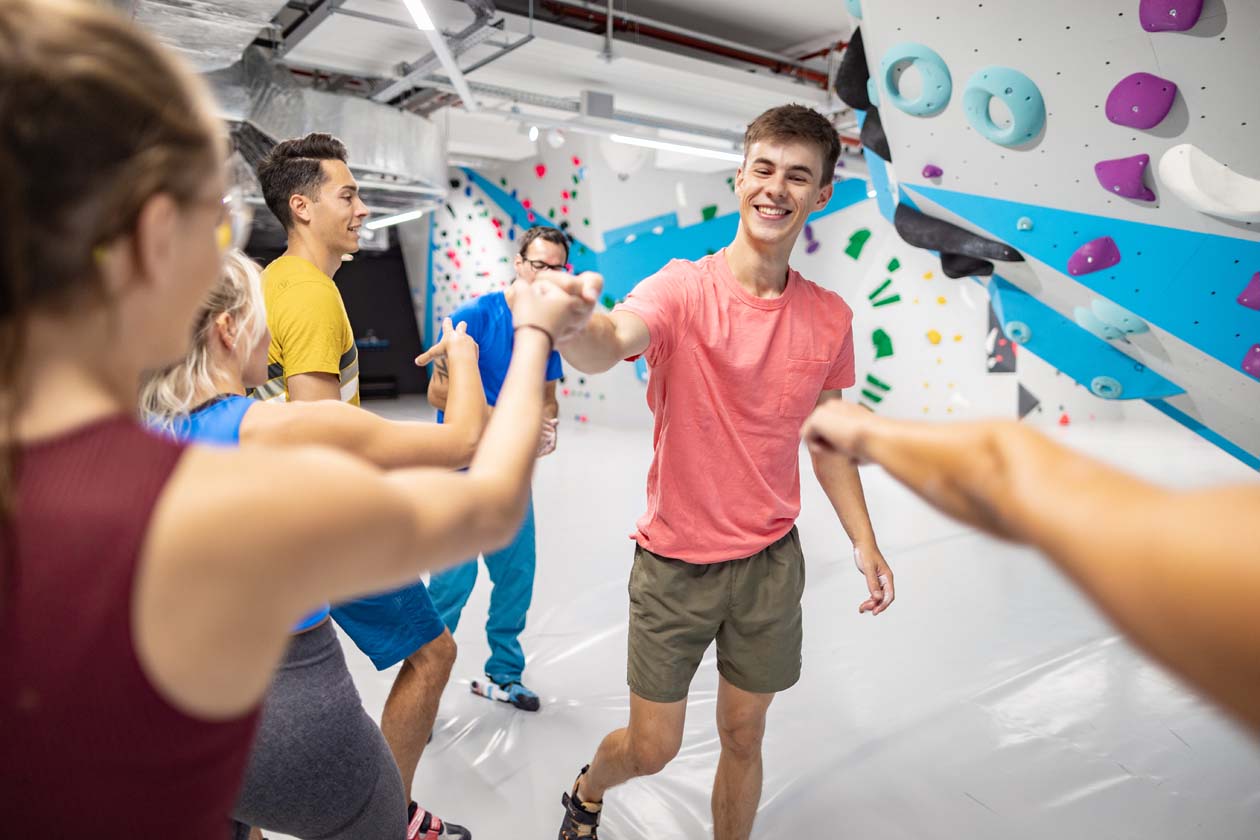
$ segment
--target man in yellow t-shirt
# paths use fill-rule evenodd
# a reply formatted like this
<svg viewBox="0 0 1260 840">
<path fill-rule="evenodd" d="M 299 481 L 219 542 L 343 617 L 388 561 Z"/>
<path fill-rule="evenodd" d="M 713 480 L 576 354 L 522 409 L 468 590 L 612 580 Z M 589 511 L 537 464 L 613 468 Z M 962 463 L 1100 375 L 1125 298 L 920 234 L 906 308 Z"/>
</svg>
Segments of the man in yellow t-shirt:
<svg viewBox="0 0 1260 840">
<path fill-rule="evenodd" d="M 277 144 L 258 169 L 266 203 L 287 232 L 288 249 L 263 272 L 263 290 L 270 332 L 269 381 L 254 393 L 257 398 L 293 401 L 335 399 L 359 404 L 358 358 L 350 324 L 339 292 L 332 279 L 344 256 L 359 250 L 359 229 L 369 213 L 347 164 L 347 148 L 332 135 L 316 133 Z M 397 763 L 408 799 L 419 759 L 432 732 L 438 705 L 456 656 L 456 646 L 421 580 L 400 589 L 332 606 L 331 617 L 380 671 L 402 663 L 381 716 L 381 729 Z M 412 801 L 407 811 L 408 836 L 447 840 L 472 837 L 466 829 L 440 819 Z M 322 768 L 322 772 L 336 774 L 341 768 Z"/>
<path fill-rule="evenodd" d="M 337 377 L 338 399 L 359 405 L 359 370 L 357 350 L 341 296 L 331 278 L 303 257 L 285 255 L 272 262 L 263 273 L 263 289 L 269 327 L 272 335 L 268 356 L 268 381 L 256 390 L 255 397 L 266 401 L 287 401 L 289 397 L 288 378 L 316 374 Z"/>
</svg>

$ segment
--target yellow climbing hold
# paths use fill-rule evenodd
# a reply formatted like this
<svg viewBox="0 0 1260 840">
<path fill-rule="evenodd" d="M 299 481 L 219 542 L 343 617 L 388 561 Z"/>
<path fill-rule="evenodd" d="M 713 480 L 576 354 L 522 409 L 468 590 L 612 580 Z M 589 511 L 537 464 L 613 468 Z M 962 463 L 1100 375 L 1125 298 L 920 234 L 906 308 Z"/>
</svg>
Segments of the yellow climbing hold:
<svg viewBox="0 0 1260 840">
<path fill-rule="evenodd" d="M 961 342 L 963 338 L 964 337 L 960 334 L 955 334 L 953 338 L 954 342 Z"/>
<path fill-rule="evenodd" d="M 927 272 L 923 275 L 923 279 L 927 280 L 931 280 L 934 276 L 932 272 Z"/>
<path fill-rule="evenodd" d="M 927 336 L 928 340 L 934 345 L 939 345 L 942 340 L 942 336 L 938 331 L 933 329 L 928 331 Z"/>
<path fill-rule="evenodd" d="M 947 300 L 944 296 L 941 296 L 937 298 L 937 303 L 942 305 L 946 304 Z"/>
</svg>

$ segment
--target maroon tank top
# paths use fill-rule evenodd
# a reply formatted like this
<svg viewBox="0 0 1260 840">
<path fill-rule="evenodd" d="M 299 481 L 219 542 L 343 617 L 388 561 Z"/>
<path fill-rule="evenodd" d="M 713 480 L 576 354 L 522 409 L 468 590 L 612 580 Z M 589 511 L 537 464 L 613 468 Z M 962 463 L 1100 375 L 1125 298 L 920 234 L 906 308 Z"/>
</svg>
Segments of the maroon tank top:
<svg viewBox="0 0 1260 840">
<path fill-rule="evenodd" d="M 23 448 L 19 465 L 12 527 L 0 529 L 4 565 L 0 566 L 0 835 L 16 837 L 130 837 L 223 840 L 245 767 L 257 713 L 227 722 L 204 722 L 182 713 L 161 697 L 141 669 L 132 641 L 131 612 L 138 560 L 154 507 L 184 448 L 148 433 L 128 418 L 114 417 Z"/>
</svg>

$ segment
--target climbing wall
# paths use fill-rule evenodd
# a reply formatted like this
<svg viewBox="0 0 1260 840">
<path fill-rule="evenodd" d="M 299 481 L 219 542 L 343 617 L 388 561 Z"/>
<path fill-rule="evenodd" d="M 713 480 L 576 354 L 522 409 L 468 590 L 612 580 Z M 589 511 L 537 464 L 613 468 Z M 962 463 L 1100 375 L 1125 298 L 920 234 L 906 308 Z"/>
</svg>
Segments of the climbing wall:
<svg viewBox="0 0 1260 840">
<path fill-rule="evenodd" d="M 1006 337 L 993 319 L 986 290 L 969 280 L 946 277 L 934 255 L 906 244 L 879 211 L 875 201 L 867 200 L 811 222 L 792 257 L 792 264 L 808 278 L 841 294 L 853 309 L 857 384 L 846 396 L 881 414 L 905 418 L 936 419 L 1023 418 L 1032 424 L 1077 423 L 1122 417 L 1122 405 L 1100 399 Z"/>
<path fill-rule="evenodd" d="M 858 384 L 847 396 L 889 416 L 937 419 L 999 417 L 1063 424 L 1121 417 L 1121 405 L 1103 401 L 1013 342 L 1003 333 L 984 289 L 970 281 L 946 277 L 932 254 L 906 244 L 881 214 L 864 180 L 838 182 L 831 205 L 810 219 L 791 261 L 808 278 L 843 295 L 854 309 Z M 673 258 L 698 259 L 725 246 L 736 234 L 739 219 L 730 176 L 722 173 L 683 180 L 664 171 L 641 170 L 621 179 L 595 147 L 582 154 L 555 155 L 492 174 L 452 169 L 450 206 L 433 216 L 431 292 L 435 320 L 466 302 L 509 283 L 516 238 L 528 224 L 560 222 L 573 238 L 573 270 L 598 270 L 607 278 L 603 306 L 609 309 L 639 282 Z M 564 424 L 638 425 L 650 421 L 645 402 L 646 366 L 641 360 L 592 377 L 570 369 L 557 389 Z M 602 177 L 614 200 L 610 211 L 597 191 L 582 191 L 588 180 Z M 678 201 L 684 191 L 713 203 Z M 626 204 L 633 204 L 641 220 L 630 222 Z M 601 217 L 618 225 L 603 229 Z"/>
<path fill-rule="evenodd" d="M 876 148 L 892 161 L 874 160 L 871 179 L 890 220 L 904 204 L 929 217 L 1018 250 L 1023 261 L 991 260 L 992 268 L 967 268 L 983 275 L 1001 326 L 1051 364 L 1109 400 L 1143 399 L 1254 466 L 1260 466 L 1260 426 L 1254 419 L 1260 396 L 1260 195 L 1260 102 L 1250 88 L 1260 69 L 1253 33 L 1260 31 L 1260 4 L 1204 0 L 1068 0 L 1050 5 L 998 0 L 982 3 L 941 0 L 926 15 L 913 0 L 854 3 L 866 54 L 868 161 Z"/>
</svg>

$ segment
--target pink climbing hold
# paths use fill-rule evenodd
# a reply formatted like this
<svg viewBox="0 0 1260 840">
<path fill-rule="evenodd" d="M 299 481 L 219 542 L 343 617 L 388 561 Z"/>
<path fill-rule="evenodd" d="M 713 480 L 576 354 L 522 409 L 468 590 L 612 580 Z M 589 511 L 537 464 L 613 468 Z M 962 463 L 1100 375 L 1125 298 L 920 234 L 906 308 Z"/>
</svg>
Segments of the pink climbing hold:
<svg viewBox="0 0 1260 840">
<path fill-rule="evenodd" d="M 922 176 L 929 179 L 934 178 L 939 178 L 944 174 L 942 169 L 938 166 L 931 164 L 927 164 L 922 171 Z"/>
<path fill-rule="evenodd" d="M 1237 298 L 1238 303 L 1248 308 L 1260 311 L 1260 272 L 1257 272 L 1251 279 L 1250 283 Z"/>
<path fill-rule="evenodd" d="M 1121 261 L 1121 254 L 1114 240 L 1110 237 L 1104 236 L 1086 243 L 1079 248 L 1070 258 L 1068 262 L 1068 273 L 1074 276 L 1078 276 L 1091 273 L 1112 267 Z"/>
<path fill-rule="evenodd" d="M 1146 31 L 1151 32 L 1169 31 L 1182 32 L 1193 28 L 1198 21 L 1204 5 L 1203 0 L 1141 0 L 1139 14 L 1141 24 Z"/>
<path fill-rule="evenodd" d="M 1251 347 L 1243 361 L 1241 367 L 1244 371 L 1255 378 L 1260 379 L 1260 344 L 1256 344 Z"/>
<path fill-rule="evenodd" d="M 1101 185 L 1109 192 L 1123 197 L 1147 201 L 1156 201 L 1156 195 L 1144 183 L 1144 174 L 1150 164 L 1150 157 L 1146 153 L 1130 157 L 1101 161 L 1095 165 L 1095 173 Z"/>
<path fill-rule="evenodd" d="M 1141 72 L 1130 75 L 1118 82 L 1107 97 L 1105 109 L 1107 119 L 1116 124 L 1145 130 L 1153 128 L 1163 121 L 1171 109 L 1177 94 L 1177 87 L 1174 82 L 1148 73 Z"/>
<path fill-rule="evenodd" d="M 535 172 L 537 177 L 541 179 L 541 178 L 545 177 L 547 169 L 545 165 L 540 163 L 535 166 Z"/>
</svg>

